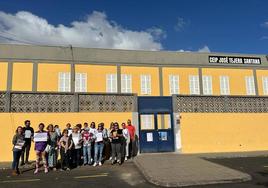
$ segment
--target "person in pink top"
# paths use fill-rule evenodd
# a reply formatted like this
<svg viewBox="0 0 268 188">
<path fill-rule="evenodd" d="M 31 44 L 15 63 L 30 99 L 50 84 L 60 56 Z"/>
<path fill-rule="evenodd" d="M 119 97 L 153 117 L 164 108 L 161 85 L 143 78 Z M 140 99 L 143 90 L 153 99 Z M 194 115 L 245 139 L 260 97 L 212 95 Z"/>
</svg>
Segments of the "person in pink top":
<svg viewBox="0 0 268 188">
<path fill-rule="evenodd" d="M 136 134 L 134 133 L 136 133 L 136 129 L 135 128 L 132 124 L 130 119 L 128 119 L 127 122 L 127 127 L 130 137 L 130 147 L 131 145 L 130 149 L 130 153 L 132 158 L 134 157 L 136 148 L 136 139 L 135 141 L 136 137 L 135 139 Z"/>
</svg>

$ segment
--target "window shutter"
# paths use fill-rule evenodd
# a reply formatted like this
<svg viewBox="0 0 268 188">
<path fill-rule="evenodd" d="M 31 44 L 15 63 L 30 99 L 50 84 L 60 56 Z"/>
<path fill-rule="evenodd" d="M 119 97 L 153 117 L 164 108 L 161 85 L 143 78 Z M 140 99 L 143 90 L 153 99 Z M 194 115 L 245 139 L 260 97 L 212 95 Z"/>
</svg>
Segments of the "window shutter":
<svg viewBox="0 0 268 188">
<path fill-rule="evenodd" d="M 255 90 L 254 77 L 252 76 L 246 76 L 245 79 L 246 85 L 246 89 L 247 95 L 255 95 Z"/>
<path fill-rule="evenodd" d="M 266 95 L 268 95 L 268 77 L 262 77 L 263 90 L 263 94 Z"/>
<path fill-rule="evenodd" d="M 230 95 L 229 79 L 229 76 L 220 76 L 220 94 L 223 95 Z"/>
<path fill-rule="evenodd" d="M 202 77 L 203 85 L 203 91 L 204 95 L 211 95 L 213 94 L 212 87 L 212 77 L 210 76 L 206 76 L 206 75 Z"/>
<path fill-rule="evenodd" d="M 117 91 L 117 75 L 115 74 L 107 74 L 106 77 L 106 91 L 109 93 L 116 93 Z"/>
<path fill-rule="evenodd" d="M 151 75 L 141 75 L 141 94 L 148 95 L 152 94 L 151 93 Z"/>
<path fill-rule="evenodd" d="M 179 76 L 177 75 L 169 75 L 169 83 L 170 95 L 175 94 L 179 94 Z"/>
<path fill-rule="evenodd" d="M 200 94 L 199 83 L 199 79 L 198 75 L 190 75 L 189 78 L 189 84 L 190 90 L 190 94 Z"/>
</svg>

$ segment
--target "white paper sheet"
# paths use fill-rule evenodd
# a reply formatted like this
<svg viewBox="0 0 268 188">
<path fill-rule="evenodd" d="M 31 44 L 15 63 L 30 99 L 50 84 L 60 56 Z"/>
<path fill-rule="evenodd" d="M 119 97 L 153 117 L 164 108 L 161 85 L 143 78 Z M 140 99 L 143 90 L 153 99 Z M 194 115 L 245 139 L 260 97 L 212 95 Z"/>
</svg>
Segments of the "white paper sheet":
<svg viewBox="0 0 268 188">
<path fill-rule="evenodd" d="M 32 133 L 31 132 L 30 130 L 25 130 L 25 138 L 31 138 Z"/>
<path fill-rule="evenodd" d="M 147 142 L 153 142 L 153 133 L 149 132 L 151 133 L 147 133 L 146 135 L 147 139 Z"/>
<path fill-rule="evenodd" d="M 34 133 L 34 142 L 43 142 L 48 140 L 48 135 L 45 131 L 44 133 Z"/>
</svg>

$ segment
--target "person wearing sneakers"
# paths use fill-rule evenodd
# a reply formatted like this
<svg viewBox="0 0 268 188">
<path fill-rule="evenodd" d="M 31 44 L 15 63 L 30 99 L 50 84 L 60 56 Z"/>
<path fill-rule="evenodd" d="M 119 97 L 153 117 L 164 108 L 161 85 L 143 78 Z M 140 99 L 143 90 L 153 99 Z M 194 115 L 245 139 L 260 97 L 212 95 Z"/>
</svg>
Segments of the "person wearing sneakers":
<svg viewBox="0 0 268 188">
<path fill-rule="evenodd" d="M 127 128 L 129 132 L 130 138 L 130 151 L 132 152 L 130 152 L 132 160 L 134 158 L 136 151 L 136 137 L 135 139 L 136 133 L 135 133 L 136 131 L 135 126 L 133 126 L 130 119 L 128 119 L 127 122 Z"/>
<path fill-rule="evenodd" d="M 62 136 L 59 142 L 60 142 L 60 147 L 61 163 L 61 171 L 65 170 L 69 171 L 70 169 L 70 162 L 71 150 L 73 145 L 73 141 L 72 140 L 68 134 L 68 129 L 64 129 L 62 133 Z"/>
<path fill-rule="evenodd" d="M 116 163 L 117 162 L 120 166 L 122 163 L 122 158 L 121 160 L 122 155 L 121 154 L 123 133 L 122 134 L 122 129 L 119 129 L 119 125 L 116 121 L 114 124 L 114 130 L 112 130 L 110 135 L 112 142 L 111 140 L 112 152 L 112 165 Z"/>
<path fill-rule="evenodd" d="M 89 127 L 88 129 L 86 125 L 82 133 L 83 145 L 83 157 L 84 165 L 90 165 L 91 163 L 91 148 L 93 144 L 93 133 L 89 132 Z"/>
<path fill-rule="evenodd" d="M 125 157 L 125 161 L 127 161 L 129 156 L 129 149 L 130 137 L 129 132 L 127 128 L 125 123 L 122 123 L 123 133 L 123 139 L 124 137 L 123 144 L 123 154 Z"/>
<path fill-rule="evenodd" d="M 48 173 L 48 169 L 46 157 L 46 152 L 45 150 L 47 146 L 49 136 L 47 132 L 45 131 L 44 130 L 45 125 L 42 123 L 40 123 L 38 128 L 40 129 L 34 134 L 35 149 L 36 155 L 36 168 L 34 172 L 34 174 L 37 174 L 39 170 L 40 161 L 42 158 L 43 162 L 43 165 L 45 169 L 45 173 Z"/>
<path fill-rule="evenodd" d="M 97 166 L 97 165 L 101 166 L 102 164 L 102 156 L 104 145 L 105 133 L 104 135 L 102 123 L 101 123 L 97 125 L 99 126 L 98 127 L 94 136 L 95 140 L 94 149 L 94 162 L 93 166 Z"/>
<path fill-rule="evenodd" d="M 23 147 L 25 143 L 23 132 L 23 128 L 20 126 L 19 126 L 16 131 L 16 133 L 13 137 L 12 141 L 13 145 L 13 154 L 12 171 L 12 175 L 18 175 L 20 174 L 19 167 L 19 162 Z"/>
</svg>

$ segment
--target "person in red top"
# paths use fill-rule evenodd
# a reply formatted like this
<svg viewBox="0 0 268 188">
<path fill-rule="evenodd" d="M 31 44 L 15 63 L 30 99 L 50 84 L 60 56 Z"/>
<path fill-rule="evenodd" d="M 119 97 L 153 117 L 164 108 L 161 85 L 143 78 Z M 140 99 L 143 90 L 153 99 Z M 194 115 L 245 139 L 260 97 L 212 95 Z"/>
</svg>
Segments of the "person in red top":
<svg viewBox="0 0 268 188">
<path fill-rule="evenodd" d="M 131 145 L 130 150 L 130 156 L 133 158 L 135 154 L 136 148 L 136 142 L 135 138 L 136 140 L 135 135 L 137 134 L 135 134 L 136 132 L 135 127 L 131 124 L 131 120 L 129 118 L 127 121 L 127 127 L 130 137 L 130 147 Z"/>
</svg>

